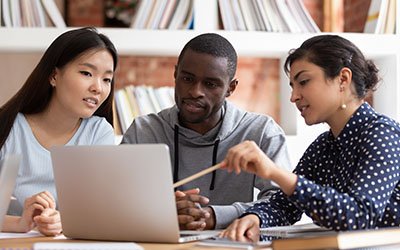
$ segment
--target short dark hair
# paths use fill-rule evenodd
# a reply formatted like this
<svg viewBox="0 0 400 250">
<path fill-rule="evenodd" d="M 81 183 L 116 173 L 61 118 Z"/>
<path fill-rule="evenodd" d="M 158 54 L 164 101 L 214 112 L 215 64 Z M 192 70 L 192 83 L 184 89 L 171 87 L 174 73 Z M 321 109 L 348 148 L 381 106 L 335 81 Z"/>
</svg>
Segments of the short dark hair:
<svg viewBox="0 0 400 250">
<path fill-rule="evenodd" d="M 196 52 L 201 53 L 212 55 L 216 57 L 220 57 L 228 59 L 228 73 L 231 81 L 233 79 L 236 73 L 237 61 L 237 54 L 231 43 L 225 38 L 220 35 L 213 33 L 206 33 L 197 36 L 193 38 L 185 45 L 180 54 L 178 60 L 178 66 L 186 50 L 189 49 Z"/>
<path fill-rule="evenodd" d="M 117 53 L 113 44 L 105 35 L 98 33 L 96 29 L 91 27 L 85 27 L 68 31 L 62 34 L 55 39 L 45 52 L 38 64 L 31 73 L 20 90 L 5 104 L 0 109 L 0 150 L 7 138 L 17 115 L 20 112 L 24 114 L 33 114 L 42 112 L 48 105 L 54 90 L 50 84 L 50 78 L 57 67 L 60 69 L 84 53 L 91 50 L 99 50 L 106 49 L 112 56 L 114 63 L 114 72 L 117 66 Z M 110 94 L 94 114 L 101 117 L 105 117 L 108 122 L 113 125 L 113 118 L 112 105 L 114 93 L 114 77 L 111 83 L 111 89 Z"/>
<path fill-rule="evenodd" d="M 340 72 L 342 68 L 347 67 L 352 71 L 352 79 L 355 85 L 356 94 L 358 98 L 363 99 L 369 91 L 374 91 L 380 79 L 378 75 L 378 70 L 374 63 L 370 60 L 366 60 L 361 51 L 350 41 L 342 37 L 335 35 L 318 35 L 307 40 L 298 48 L 290 51 L 284 65 L 284 69 L 287 74 L 290 72 L 290 67 L 295 60 L 304 59 L 322 68 L 326 77 L 331 79 L 337 76 Z"/>
</svg>

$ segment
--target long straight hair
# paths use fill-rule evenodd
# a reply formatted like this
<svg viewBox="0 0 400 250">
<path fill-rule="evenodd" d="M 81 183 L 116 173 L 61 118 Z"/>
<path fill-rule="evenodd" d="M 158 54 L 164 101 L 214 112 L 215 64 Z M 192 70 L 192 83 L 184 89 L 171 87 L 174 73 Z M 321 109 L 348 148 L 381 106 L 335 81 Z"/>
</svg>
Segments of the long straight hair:
<svg viewBox="0 0 400 250">
<path fill-rule="evenodd" d="M 2 148 L 10 132 L 16 117 L 19 112 L 26 114 L 35 114 L 44 111 L 48 105 L 54 90 L 50 84 L 50 78 L 57 67 L 59 70 L 82 54 L 90 50 L 98 50 L 105 49 L 109 51 L 112 56 L 114 63 L 114 72 L 117 65 L 117 52 L 112 42 L 104 34 L 99 34 L 95 28 L 90 27 L 86 27 L 65 32 L 55 39 L 45 52 L 38 64 L 29 76 L 20 90 L 5 104 L 0 109 L 0 149 Z M 114 79 L 112 79 L 110 93 L 108 97 L 96 111 L 94 115 L 106 118 L 109 123 L 113 126 L 113 116 L 112 105 L 114 93 Z"/>
</svg>

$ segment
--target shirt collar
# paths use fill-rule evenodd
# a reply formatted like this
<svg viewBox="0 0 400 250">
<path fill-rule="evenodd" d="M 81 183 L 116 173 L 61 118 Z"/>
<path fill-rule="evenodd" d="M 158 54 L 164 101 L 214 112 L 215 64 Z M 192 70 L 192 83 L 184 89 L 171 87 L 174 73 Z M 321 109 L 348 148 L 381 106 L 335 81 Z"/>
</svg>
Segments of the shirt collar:
<svg viewBox="0 0 400 250">
<path fill-rule="evenodd" d="M 345 147 L 349 139 L 350 138 L 359 133 L 361 130 L 360 128 L 366 123 L 367 123 L 371 116 L 374 116 L 376 113 L 370 105 L 366 102 L 364 102 L 354 113 L 344 127 L 337 138 L 335 139 L 333 135 L 331 130 L 329 131 L 328 140 L 332 142 L 332 143 L 341 150 L 344 146 Z"/>
</svg>

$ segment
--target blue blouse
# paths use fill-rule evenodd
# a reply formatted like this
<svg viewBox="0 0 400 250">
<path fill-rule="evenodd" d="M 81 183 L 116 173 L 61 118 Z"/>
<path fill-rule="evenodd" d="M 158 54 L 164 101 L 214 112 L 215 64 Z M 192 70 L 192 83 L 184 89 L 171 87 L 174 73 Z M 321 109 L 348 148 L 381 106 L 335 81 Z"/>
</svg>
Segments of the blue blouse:
<svg viewBox="0 0 400 250">
<path fill-rule="evenodd" d="M 336 139 L 330 131 L 321 134 L 308 148 L 294 171 L 299 176 L 294 193 L 288 197 L 281 191 L 272 196 L 269 202 L 261 202 L 246 210 L 246 214 L 256 214 L 260 219 L 261 227 L 279 226 L 292 224 L 300 219 L 302 213 L 306 213 L 317 224 L 335 230 L 347 230 L 400 226 L 400 163 L 400 124 L 386 116 L 376 113 L 369 104 L 363 103 L 350 119 Z"/>
</svg>

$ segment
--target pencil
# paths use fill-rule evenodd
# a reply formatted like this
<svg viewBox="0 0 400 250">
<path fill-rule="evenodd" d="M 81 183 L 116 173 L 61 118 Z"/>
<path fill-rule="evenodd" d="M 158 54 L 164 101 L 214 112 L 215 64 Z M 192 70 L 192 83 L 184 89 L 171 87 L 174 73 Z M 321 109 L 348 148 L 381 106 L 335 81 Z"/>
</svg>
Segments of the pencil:
<svg viewBox="0 0 400 250">
<path fill-rule="evenodd" d="M 180 186 L 195 179 L 200 177 L 213 171 L 220 168 L 222 166 L 220 163 L 197 173 L 193 175 L 179 181 L 173 184 L 174 189 L 175 188 Z"/>
</svg>

